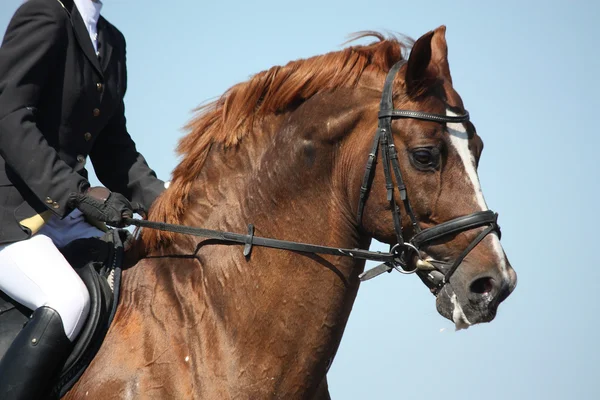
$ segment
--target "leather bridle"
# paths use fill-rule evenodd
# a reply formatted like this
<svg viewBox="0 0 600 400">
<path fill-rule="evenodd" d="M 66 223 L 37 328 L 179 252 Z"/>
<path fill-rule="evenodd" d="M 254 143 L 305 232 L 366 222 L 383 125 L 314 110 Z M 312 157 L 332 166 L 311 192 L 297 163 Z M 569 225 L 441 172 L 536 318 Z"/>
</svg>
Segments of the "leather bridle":
<svg viewBox="0 0 600 400">
<path fill-rule="evenodd" d="M 224 242 L 244 244 L 244 256 L 249 257 L 253 246 L 260 246 L 309 253 L 335 255 L 382 262 L 379 266 L 360 274 L 360 279 L 364 281 L 394 269 L 404 274 L 419 272 L 422 279 L 436 296 L 450 279 L 466 256 L 489 234 L 495 232 L 500 237 L 500 229 L 497 223 L 497 214 L 490 210 L 477 212 L 450 220 L 429 228 L 421 229 L 410 203 L 399 165 L 398 156 L 393 140 L 391 123 L 393 119 L 409 118 L 442 123 L 461 123 L 469 120 L 469 114 L 450 116 L 418 111 L 393 109 L 393 80 L 407 60 L 401 60 L 392 67 L 385 80 L 380 107 L 378 128 L 367 163 L 360 191 L 357 217 L 359 226 L 362 222 L 363 212 L 374 176 L 374 168 L 380 148 L 387 193 L 387 200 L 390 204 L 397 244 L 393 245 L 388 253 L 378 252 L 361 249 L 348 249 L 280 240 L 255 236 L 253 224 L 248 224 L 248 234 L 243 234 L 127 218 L 124 222 L 130 225 L 214 239 Z M 423 246 L 455 234 L 475 229 L 486 226 L 451 264 L 432 260 L 422 260 L 420 252 Z M 409 241 L 405 241 L 401 224 L 401 211 L 393 196 L 396 189 L 411 221 L 414 235 Z"/>
<path fill-rule="evenodd" d="M 461 115 L 451 116 L 418 111 L 393 109 L 393 84 L 395 77 L 407 60 L 400 60 L 389 70 L 385 81 L 380 106 L 378 127 L 367 163 L 360 191 L 357 219 L 361 225 L 365 205 L 374 176 L 373 169 L 380 148 L 388 200 L 390 205 L 397 244 L 392 246 L 390 252 L 398 254 L 396 264 L 385 263 L 361 275 L 362 280 L 370 279 L 384 272 L 389 272 L 393 268 L 403 273 L 411 273 L 430 269 L 422 278 L 436 295 L 450 279 L 466 256 L 490 233 L 495 232 L 500 236 L 500 229 L 497 223 L 497 214 L 490 210 L 477 212 L 469 215 L 456 218 L 426 229 L 421 229 L 410 202 L 399 164 L 397 151 L 393 142 L 392 120 L 406 118 L 443 123 L 461 123 L 469 120 L 468 111 Z M 421 247 L 431 242 L 442 239 L 454 234 L 474 229 L 487 226 L 463 251 L 449 267 L 444 263 L 433 260 L 422 262 L 420 253 Z M 412 224 L 414 235 L 409 241 L 405 241 L 401 223 L 401 211 L 393 195 L 396 189 Z M 413 263 L 415 257 L 421 262 Z M 394 183 L 391 170 L 395 179 Z"/>
</svg>

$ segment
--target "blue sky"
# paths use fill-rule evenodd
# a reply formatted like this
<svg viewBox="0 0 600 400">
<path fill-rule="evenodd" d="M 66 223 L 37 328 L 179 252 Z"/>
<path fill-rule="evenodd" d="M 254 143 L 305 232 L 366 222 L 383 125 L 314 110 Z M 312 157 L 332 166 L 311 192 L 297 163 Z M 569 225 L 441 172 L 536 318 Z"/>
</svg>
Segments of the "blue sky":
<svg viewBox="0 0 600 400">
<path fill-rule="evenodd" d="M 600 15 L 600 3 L 589 1 L 455 1 L 399 2 L 317 1 L 291 2 L 271 1 L 237 2 L 104 0 L 103 15 L 122 30 L 128 41 L 129 86 L 126 101 L 129 130 L 143 153 L 161 177 L 167 179 L 177 160 L 173 150 L 194 107 L 221 94 L 225 89 L 257 72 L 287 61 L 339 49 L 348 34 L 362 30 L 399 32 L 415 38 L 442 24 L 446 24 L 450 64 L 454 83 L 486 144 L 480 166 L 480 177 L 488 205 L 500 214 L 504 247 L 520 281 L 516 290 L 500 307 L 496 321 L 455 333 L 452 324 L 437 314 L 433 298 L 416 277 L 389 274 L 362 285 L 337 356 L 328 377 L 333 399 L 600 399 L 599 375 L 600 351 L 598 347 L 600 260 L 593 250 L 598 246 L 599 144 L 597 125 L 600 60 L 595 26 Z M 0 5 L 0 31 L 4 31 L 10 17 L 22 0 L 1 0 Z"/>
</svg>

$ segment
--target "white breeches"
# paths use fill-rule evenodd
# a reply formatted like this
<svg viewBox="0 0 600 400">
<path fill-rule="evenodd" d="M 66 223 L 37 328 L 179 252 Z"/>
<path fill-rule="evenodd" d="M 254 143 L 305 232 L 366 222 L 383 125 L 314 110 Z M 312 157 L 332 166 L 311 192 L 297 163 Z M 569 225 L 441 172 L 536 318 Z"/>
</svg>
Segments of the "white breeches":
<svg viewBox="0 0 600 400">
<path fill-rule="evenodd" d="M 84 284 L 63 256 L 58 249 L 76 239 L 101 236 L 104 232 L 87 223 L 79 210 L 75 210 L 62 220 L 53 216 L 37 234 L 26 240 L 0 246 L 0 289 L 15 300 L 32 310 L 45 306 L 55 309 L 61 317 L 66 335 L 72 342 L 76 338 L 84 324 L 89 311 L 89 294 Z"/>
</svg>

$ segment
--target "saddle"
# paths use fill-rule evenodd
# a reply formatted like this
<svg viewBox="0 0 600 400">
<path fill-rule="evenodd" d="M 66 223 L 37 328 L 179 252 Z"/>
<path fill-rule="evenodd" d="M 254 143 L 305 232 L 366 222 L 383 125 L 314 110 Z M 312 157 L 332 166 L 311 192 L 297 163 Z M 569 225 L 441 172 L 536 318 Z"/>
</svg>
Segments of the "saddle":
<svg viewBox="0 0 600 400">
<path fill-rule="evenodd" d="M 117 309 L 121 282 L 122 262 L 125 249 L 130 244 L 132 237 L 128 231 L 115 229 L 108 232 L 101 238 L 88 238 L 75 240 L 64 247 L 61 251 L 85 284 L 90 296 L 90 308 L 89 315 L 74 345 L 73 349 L 56 380 L 48 398 L 59 398 L 65 395 L 73 386 L 81 376 L 94 358 L 103 342 Z M 15 302 L 6 295 L 0 291 L 0 359 L 5 354 L 14 339 L 26 323 L 33 311 Z"/>
</svg>

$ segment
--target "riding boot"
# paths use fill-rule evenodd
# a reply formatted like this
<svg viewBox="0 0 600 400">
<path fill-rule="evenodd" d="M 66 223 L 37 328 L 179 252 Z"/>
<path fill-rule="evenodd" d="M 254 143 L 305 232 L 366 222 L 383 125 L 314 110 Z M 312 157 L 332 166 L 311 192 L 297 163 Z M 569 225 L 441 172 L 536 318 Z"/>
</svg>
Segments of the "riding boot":
<svg viewBox="0 0 600 400">
<path fill-rule="evenodd" d="M 0 362 L 0 400 L 30 400 L 43 398 L 48 395 L 51 383 L 56 377 L 69 354 L 72 348 L 72 344 L 65 334 L 61 318 L 57 311 L 49 307 L 44 306 L 35 310 L 31 318 L 16 338 Z"/>
</svg>

